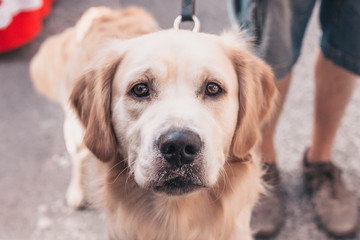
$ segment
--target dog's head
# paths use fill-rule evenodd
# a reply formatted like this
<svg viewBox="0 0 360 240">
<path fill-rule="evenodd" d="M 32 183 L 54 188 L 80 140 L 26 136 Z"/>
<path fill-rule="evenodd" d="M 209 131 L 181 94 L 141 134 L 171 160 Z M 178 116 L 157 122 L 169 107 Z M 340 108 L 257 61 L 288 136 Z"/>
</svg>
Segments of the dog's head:
<svg viewBox="0 0 360 240">
<path fill-rule="evenodd" d="M 121 155 L 138 185 L 144 188 L 173 195 L 185 194 L 202 187 L 208 187 L 215 184 L 219 174 L 228 159 L 235 161 L 246 156 L 258 142 L 260 137 L 260 127 L 270 114 L 276 93 L 270 68 L 248 51 L 243 39 L 238 39 L 229 35 L 217 36 L 207 34 L 168 30 L 146 35 L 130 40 L 113 43 L 109 55 L 104 58 L 104 63 L 97 66 L 87 73 L 77 82 L 70 100 L 85 128 L 84 142 L 97 158 L 105 162 Z"/>
</svg>

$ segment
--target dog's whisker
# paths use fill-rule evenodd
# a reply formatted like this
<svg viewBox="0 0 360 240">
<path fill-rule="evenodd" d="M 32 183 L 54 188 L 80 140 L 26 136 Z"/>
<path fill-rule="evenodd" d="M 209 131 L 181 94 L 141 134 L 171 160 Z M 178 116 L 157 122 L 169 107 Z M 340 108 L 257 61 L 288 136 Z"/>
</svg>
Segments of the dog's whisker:
<svg viewBox="0 0 360 240">
<path fill-rule="evenodd" d="M 120 173 L 119 172 L 113 182 L 109 183 L 111 184 L 114 184 L 123 172 L 124 172 L 129 169 L 129 167 L 125 167 Z"/>
<path fill-rule="evenodd" d="M 231 190 L 234 191 L 234 188 L 230 180 L 227 172 L 225 171 L 224 171 L 226 175 L 227 179 L 226 181 L 229 185 Z M 229 162 L 227 160 L 226 163 L 229 167 L 231 171 L 231 173 L 234 177 L 234 172 Z"/>
<path fill-rule="evenodd" d="M 111 167 L 107 172 L 106 174 L 109 174 L 114 168 L 120 164 L 121 164 L 121 161 L 119 161 Z"/>
<path fill-rule="evenodd" d="M 129 188 L 127 188 L 130 177 L 134 174 L 131 173 L 131 169 L 130 172 L 127 176 L 125 182 L 125 192 L 127 192 L 127 189 Z"/>
<path fill-rule="evenodd" d="M 247 164 L 251 162 L 252 159 L 250 154 L 248 155 L 247 155 L 243 158 L 241 159 L 231 155 L 226 156 L 226 157 L 228 160 L 229 161 L 239 162 L 243 164 Z"/>
<path fill-rule="evenodd" d="M 224 188 L 223 186 L 221 193 L 220 191 L 218 198 L 219 199 L 223 196 L 224 192 L 227 187 L 227 180 L 226 182 L 227 175 L 224 169 L 220 169 L 220 173 L 223 179 L 224 184 Z"/>
<path fill-rule="evenodd" d="M 225 164 L 228 165 L 230 170 L 231 170 L 231 174 L 234 175 L 234 172 L 232 167 L 230 163 L 228 162 L 230 161 L 226 161 Z"/>
<path fill-rule="evenodd" d="M 222 188 L 221 192 L 218 193 L 216 197 L 213 201 L 213 202 L 217 202 L 223 195 L 226 188 L 226 175 L 225 177 L 226 171 L 225 173 L 224 169 L 221 168 L 219 172 L 219 173 L 223 179 L 224 185 Z"/>
<path fill-rule="evenodd" d="M 224 186 L 221 187 L 221 192 L 217 191 L 215 191 L 216 195 L 216 197 L 217 198 L 213 199 L 212 203 L 216 202 L 217 201 L 222 197 L 227 186 L 227 174 L 225 170 L 221 165 L 222 164 L 218 163 L 219 173 L 219 175 L 222 179 Z"/>
</svg>

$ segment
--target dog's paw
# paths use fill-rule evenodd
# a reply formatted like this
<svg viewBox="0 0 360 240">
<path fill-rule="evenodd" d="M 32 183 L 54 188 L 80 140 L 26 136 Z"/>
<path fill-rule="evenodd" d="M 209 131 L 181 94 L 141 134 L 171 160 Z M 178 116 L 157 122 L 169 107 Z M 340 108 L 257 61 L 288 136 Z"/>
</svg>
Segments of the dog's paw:
<svg viewBox="0 0 360 240">
<path fill-rule="evenodd" d="M 66 197 L 67 205 L 73 209 L 76 210 L 82 209 L 86 207 L 86 203 L 85 196 L 83 189 L 79 186 L 75 184 L 70 184 L 67 190 Z"/>
</svg>

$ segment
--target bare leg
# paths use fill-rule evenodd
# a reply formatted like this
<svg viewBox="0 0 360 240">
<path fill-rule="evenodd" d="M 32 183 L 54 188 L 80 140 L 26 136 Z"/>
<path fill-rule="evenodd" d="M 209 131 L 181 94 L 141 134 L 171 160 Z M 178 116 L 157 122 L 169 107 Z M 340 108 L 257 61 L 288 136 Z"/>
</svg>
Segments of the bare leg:
<svg viewBox="0 0 360 240">
<path fill-rule="evenodd" d="M 337 237 L 344 237 L 355 233 L 358 225 L 358 206 L 356 197 L 347 189 L 346 185 L 342 179 L 339 168 L 329 161 L 333 142 L 338 128 L 354 89 L 356 76 L 350 73 L 342 68 L 335 65 L 330 61 L 324 58 L 320 50 L 318 51 L 315 69 L 315 109 L 312 142 L 307 155 L 304 159 L 303 165 L 304 183 L 312 203 L 319 222 L 328 233 Z"/>
<path fill-rule="evenodd" d="M 356 75 L 353 74 L 334 64 L 325 58 L 319 49 L 315 67 L 315 110 L 313 128 L 312 142 L 308 154 L 308 162 L 326 162 L 330 160 L 331 151 L 335 136 L 340 123 L 346 108 L 351 97 L 356 83 Z"/>
<path fill-rule="evenodd" d="M 261 237 L 266 237 L 275 235 L 282 225 L 284 219 L 283 206 L 284 206 L 281 195 L 280 178 L 276 165 L 276 153 L 273 140 L 276 125 L 284 103 L 288 89 L 291 77 L 291 72 L 283 78 L 278 80 L 276 84 L 280 94 L 275 115 L 272 120 L 263 129 L 263 141 L 261 147 L 262 152 L 265 163 L 268 163 L 266 172 L 263 179 L 268 185 L 273 187 L 272 194 L 263 196 L 259 204 L 255 207 L 252 215 L 251 224 L 252 229 L 256 232 L 256 236 Z"/>
<path fill-rule="evenodd" d="M 276 85 L 278 89 L 279 93 L 279 97 L 276 108 L 275 113 L 272 119 L 263 129 L 262 134 L 263 139 L 261 147 L 262 152 L 262 156 L 265 162 L 268 163 L 275 163 L 276 161 L 276 153 L 274 143 L 274 137 L 276 126 L 284 104 L 290 83 L 291 77 L 291 72 L 284 77 L 276 81 Z"/>
</svg>

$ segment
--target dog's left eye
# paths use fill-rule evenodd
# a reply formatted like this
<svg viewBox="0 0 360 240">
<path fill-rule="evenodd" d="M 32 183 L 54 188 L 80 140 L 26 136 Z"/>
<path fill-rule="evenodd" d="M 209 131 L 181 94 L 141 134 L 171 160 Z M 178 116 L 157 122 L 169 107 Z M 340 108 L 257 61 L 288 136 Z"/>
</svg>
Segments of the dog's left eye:
<svg viewBox="0 0 360 240">
<path fill-rule="evenodd" d="M 214 83 L 208 83 L 205 90 L 205 94 L 209 96 L 216 96 L 222 92 L 222 89 L 218 84 Z"/>
<path fill-rule="evenodd" d="M 131 89 L 131 93 L 135 96 L 141 98 L 149 96 L 149 88 L 146 83 L 141 83 L 136 85 Z"/>
</svg>

